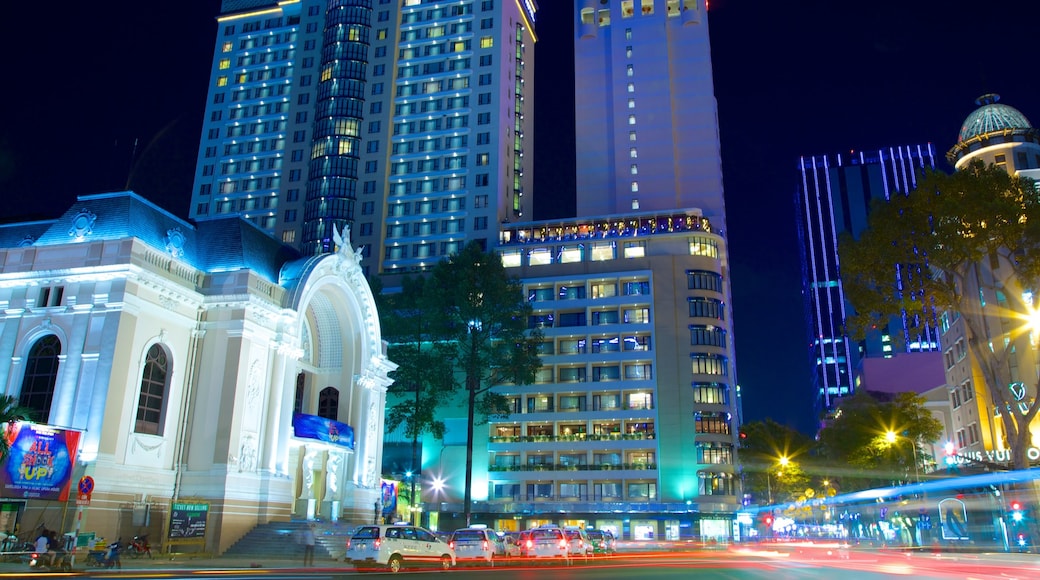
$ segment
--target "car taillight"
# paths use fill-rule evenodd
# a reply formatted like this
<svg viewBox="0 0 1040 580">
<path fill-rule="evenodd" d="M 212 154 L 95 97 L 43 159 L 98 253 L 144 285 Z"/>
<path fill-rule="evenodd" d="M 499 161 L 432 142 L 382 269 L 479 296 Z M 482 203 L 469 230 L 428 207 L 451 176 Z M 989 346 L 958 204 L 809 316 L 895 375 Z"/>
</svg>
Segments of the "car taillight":
<svg viewBox="0 0 1040 580">
<path fill-rule="evenodd" d="M 351 546 L 351 539 L 347 539 L 346 544 L 346 549 L 349 550 Z"/>
<path fill-rule="evenodd" d="M 373 543 L 374 547 L 378 549 L 379 548 L 381 543 L 381 539 L 380 538 L 376 538 Z"/>
<path fill-rule="evenodd" d="M 568 541 L 565 539 L 561 539 L 559 543 L 562 550 L 563 549 L 567 549 L 568 545 Z"/>
<path fill-rule="evenodd" d="M 485 551 L 489 549 L 489 544 L 487 540 L 484 540 L 482 543 L 482 549 L 485 550 Z"/>
<path fill-rule="evenodd" d="M 526 547 L 529 549 L 533 547 L 533 541 L 530 539 L 529 538 L 526 542 Z"/>
<path fill-rule="evenodd" d="M 453 540 L 449 542 L 449 547 L 452 549 L 456 548 L 455 547 L 455 543 Z"/>
</svg>

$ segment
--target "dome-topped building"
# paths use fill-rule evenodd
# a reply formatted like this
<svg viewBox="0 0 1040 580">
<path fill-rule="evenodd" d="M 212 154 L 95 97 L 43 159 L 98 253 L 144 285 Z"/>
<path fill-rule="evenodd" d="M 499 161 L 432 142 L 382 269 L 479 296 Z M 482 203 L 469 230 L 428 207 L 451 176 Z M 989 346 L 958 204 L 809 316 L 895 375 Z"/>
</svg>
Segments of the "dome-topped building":
<svg viewBox="0 0 1040 580">
<path fill-rule="evenodd" d="M 947 152 L 947 159 L 958 171 L 974 159 L 981 159 L 987 163 L 1007 167 L 1012 173 L 1027 170 L 1037 170 L 1040 166 L 1040 131 L 1032 127 L 1025 115 L 1015 108 L 998 102 L 1000 98 L 998 94 L 990 93 L 977 98 L 975 102 L 979 107 L 967 117 L 961 127 L 956 145 Z"/>
</svg>

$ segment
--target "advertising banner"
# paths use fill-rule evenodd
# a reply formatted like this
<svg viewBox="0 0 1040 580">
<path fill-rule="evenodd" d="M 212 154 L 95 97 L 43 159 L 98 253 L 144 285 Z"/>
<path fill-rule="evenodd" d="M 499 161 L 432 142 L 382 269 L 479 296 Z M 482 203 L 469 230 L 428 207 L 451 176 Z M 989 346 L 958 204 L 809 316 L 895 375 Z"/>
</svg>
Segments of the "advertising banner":
<svg viewBox="0 0 1040 580">
<path fill-rule="evenodd" d="M 399 482 L 392 480 L 381 479 L 381 492 L 382 514 L 384 518 L 388 521 L 392 520 L 395 516 L 397 511 L 398 493 L 398 488 Z"/>
<path fill-rule="evenodd" d="M 19 422 L 8 423 L 4 435 L 9 445 L 10 452 L 0 472 L 0 493 L 9 498 L 37 499 L 67 501 L 81 432 L 56 428 L 45 425 Z"/>
<path fill-rule="evenodd" d="M 349 425 L 333 420 L 313 415 L 298 413 L 293 415 L 292 423 L 295 437 L 318 440 L 352 450 L 354 449 L 354 437 L 353 428 Z"/>
<path fill-rule="evenodd" d="M 209 504 L 205 502 L 173 502 L 171 506 L 168 533 L 168 540 L 173 543 L 191 543 L 194 541 L 203 542 L 206 534 Z"/>
</svg>

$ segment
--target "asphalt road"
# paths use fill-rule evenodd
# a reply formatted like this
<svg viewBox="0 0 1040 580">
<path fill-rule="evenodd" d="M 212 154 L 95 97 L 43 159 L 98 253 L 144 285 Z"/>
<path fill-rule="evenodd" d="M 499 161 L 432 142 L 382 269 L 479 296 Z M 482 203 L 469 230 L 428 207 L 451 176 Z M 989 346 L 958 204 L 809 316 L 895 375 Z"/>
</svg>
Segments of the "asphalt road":
<svg viewBox="0 0 1040 580">
<path fill-rule="evenodd" d="M 992 554 L 940 555 L 913 553 L 843 552 L 824 547 L 765 549 L 737 547 L 729 550 L 627 554 L 614 558 L 599 558 L 570 566 L 513 562 L 492 568 L 464 567 L 445 572 L 437 570 L 418 570 L 405 572 L 409 577 L 437 574 L 439 578 L 510 580 L 655 580 L 659 579 L 736 580 L 863 580 L 888 579 L 904 576 L 927 580 L 984 579 L 1026 580 L 1040 578 L 1040 558 L 1032 555 Z M 373 572 L 362 574 L 337 562 L 319 562 L 315 568 L 300 568 L 297 562 L 242 562 L 217 558 L 207 561 L 140 560 L 127 563 L 122 570 L 108 571 L 90 569 L 71 574 L 96 578 L 239 578 L 272 580 L 291 579 L 331 579 L 357 577 L 388 577 L 388 572 Z M 0 578 L 69 577 L 57 574 L 29 574 L 26 568 L 15 564 L 4 564 L 0 569 Z"/>
</svg>

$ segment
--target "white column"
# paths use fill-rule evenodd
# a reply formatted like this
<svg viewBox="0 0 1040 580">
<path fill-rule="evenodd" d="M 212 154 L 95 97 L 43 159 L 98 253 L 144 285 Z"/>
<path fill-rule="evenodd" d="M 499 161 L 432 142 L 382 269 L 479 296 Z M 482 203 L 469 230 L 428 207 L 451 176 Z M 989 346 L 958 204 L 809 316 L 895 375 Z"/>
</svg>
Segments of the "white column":
<svg viewBox="0 0 1040 580">
<path fill-rule="evenodd" d="M 280 343 L 272 343 L 270 353 L 272 371 L 270 377 L 266 402 L 265 420 L 263 424 L 263 440 L 261 444 L 259 468 L 266 473 L 276 472 L 278 460 L 277 452 L 278 448 L 278 434 L 281 429 L 279 423 L 282 401 L 281 395 L 286 383 L 284 355 L 280 351 Z"/>
</svg>

